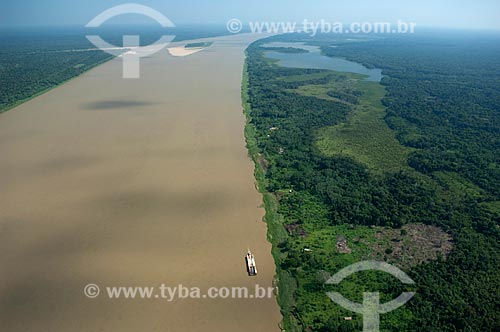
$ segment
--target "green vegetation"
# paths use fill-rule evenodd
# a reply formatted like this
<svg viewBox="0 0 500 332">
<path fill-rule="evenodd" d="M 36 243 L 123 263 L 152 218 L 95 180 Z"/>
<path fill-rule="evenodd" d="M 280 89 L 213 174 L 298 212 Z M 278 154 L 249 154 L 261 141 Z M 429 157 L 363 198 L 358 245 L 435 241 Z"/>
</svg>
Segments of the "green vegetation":
<svg viewBox="0 0 500 332">
<path fill-rule="evenodd" d="M 382 317 L 382 331 L 495 331 L 499 329 L 500 281 L 499 182 L 495 182 L 498 162 L 500 108 L 496 100 L 500 63 L 495 56 L 498 46 L 490 40 L 464 40 L 440 53 L 443 41 L 432 37 L 403 40 L 395 37 L 354 43 L 326 36 L 312 40 L 297 34 L 269 38 L 252 44 L 247 51 L 247 75 L 244 85 L 244 104 L 248 122 L 246 130 L 248 147 L 256 166 L 256 176 L 264 198 L 269 234 L 277 267 L 279 292 L 278 300 L 284 317 L 283 328 L 289 331 L 361 331 L 362 317 L 339 307 L 330 301 L 325 292 L 338 291 L 351 300 L 361 302 L 362 291 L 380 291 L 383 302 L 396 297 L 406 288 L 387 275 L 374 272 L 358 273 L 337 286 L 323 285 L 328 278 L 343 267 L 365 259 L 385 260 L 402 268 L 416 281 L 416 296 L 409 304 Z M 372 67 L 384 68 L 385 78 L 381 84 L 364 81 L 360 75 L 309 69 L 283 68 L 265 57 L 266 49 L 260 46 L 271 41 L 307 42 L 321 46 L 325 55 L 346 57 Z M 473 66 L 481 75 L 466 67 L 477 61 Z"/>
<path fill-rule="evenodd" d="M 65 28 L 60 30 L 52 28 L 43 28 L 39 29 L 0 30 L 0 88 L 0 113 L 8 110 L 61 84 L 113 58 L 113 56 L 95 48 L 85 37 L 86 32 L 73 28 Z M 165 31 L 146 28 L 123 31 L 123 27 L 102 29 L 102 38 L 114 45 L 122 45 L 122 34 L 140 34 L 141 45 L 147 45 L 157 40 Z M 176 35 L 175 41 L 204 38 L 228 34 L 227 27 L 212 25 L 210 26 L 181 26 L 169 31 L 172 35 Z M 204 45 L 209 43 L 199 43 Z"/>
<path fill-rule="evenodd" d="M 205 48 L 210 46 L 214 43 L 210 42 L 199 42 L 195 43 L 189 43 L 185 45 L 185 48 Z"/>
<path fill-rule="evenodd" d="M 296 54 L 303 53 L 309 53 L 309 51 L 304 49 L 292 47 L 261 47 L 266 51 L 274 51 L 282 53 Z"/>
<path fill-rule="evenodd" d="M 283 221 L 281 217 L 278 213 L 278 203 L 274 195 L 266 191 L 267 184 L 265 176 L 265 168 L 262 162 L 262 157 L 258 149 L 255 127 L 251 125 L 251 109 L 248 94 L 248 77 L 247 68 L 245 64 L 242 81 L 242 102 L 244 113 L 247 119 L 247 124 L 245 127 L 245 133 L 246 145 L 250 155 L 254 162 L 255 166 L 255 176 L 257 183 L 257 188 L 263 195 L 264 208 L 266 212 L 265 216 L 265 220 L 268 227 L 268 239 L 273 244 L 272 251 L 275 262 L 280 262 L 283 256 L 278 248 L 279 244 L 286 240 L 287 236 L 283 226 Z M 277 295 L 277 299 L 282 311 L 288 318 L 285 320 L 286 324 L 291 324 L 296 325 L 291 314 L 291 312 L 295 306 L 294 294 L 296 290 L 296 281 L 288 272 L 280 268 L 280 264 L 277 264 L 277 274 L 275 278 L 278 286 Z"/>
<path fill-rule="evenodd" d="M 79 35 L 57 36 L 35 34 L 37 35 L 6 35 L 0 38 L 1 47 L 0 54 L 0 100 L 0 113 L 18 105 L 61 84 L 70 79 L 112 58 L 112 56 L 101 51 L 79 51 L 93 47 L 84 37 Z"/>
<path fill-rule="evenodd" d="M 378 83 L 366 81 L 364 76 L 356 74 L 342 73 L 328 73 L 324 78 L 328 77 L 329 82 L 325 84 L 308 84 L 300 86 L 295 90 L 291 90 L 301 95 L 319 98 L 347 104 L 353 110 L 349 113 L 347 121 L 331 127 L 321 128 L 318 132 L 318 139 L 317 146 L 321 152 L 327 156 L 344 155 L 351 157 L 373 169 L 380 170 L 391 170 L 395 171 L 407 168 L 407 158 L 411 149 L 401 146 L 397 140 L 393 131 L 389 129 L 384 120 L 385 114 L 385 109 L 381 102 L 385 94 L 385 88 Z M 295 82 L 304 81 L 318 75 L 313 74 L 295 78 Z M 289 78 L 286 82 L 294 82 Z"/>
</svg>

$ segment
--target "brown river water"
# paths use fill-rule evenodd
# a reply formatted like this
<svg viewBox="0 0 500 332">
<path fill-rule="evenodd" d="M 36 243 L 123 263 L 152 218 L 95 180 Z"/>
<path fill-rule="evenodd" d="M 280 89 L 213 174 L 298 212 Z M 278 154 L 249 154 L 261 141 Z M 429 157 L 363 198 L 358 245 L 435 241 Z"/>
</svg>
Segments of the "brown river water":
<svg viewBox="0 0 500 332">
<path fill-rule="evenodd" d="M 255 189 L 252 163 L 247 153 L 243 132 L 245 121 L 241 105 L 241 82 L 245 47 L 259 36 L 237 35 L 210 39 L 215 42 L 210 48 L 187 57 L 171 57 L 166 50 L 141 61 L 141 79 L 123 80 L 121 59 L 114 59 L 0 116 L 0 331 L 177 331 L 277 331 L 281 316 L 274 297 L 263 299 L 179 299 L 170 302 L 163 299 L 109 299 L 104 288 L 108 286 L 173 286 L 198 287 L 203 290 L 213 287 L 248 287 L 252 293 L 256 284 L 266 288 L 271 286 L 275 268 L 266 234 L 261 196 Z M 244 256 L 249 247 L 255 255 L 259 274 L 254 278 L 246 274 Z M 84 286 L 91 283 L 101 286 L 101 294 L 93 300 L 84 295 Z"/>
</svg>

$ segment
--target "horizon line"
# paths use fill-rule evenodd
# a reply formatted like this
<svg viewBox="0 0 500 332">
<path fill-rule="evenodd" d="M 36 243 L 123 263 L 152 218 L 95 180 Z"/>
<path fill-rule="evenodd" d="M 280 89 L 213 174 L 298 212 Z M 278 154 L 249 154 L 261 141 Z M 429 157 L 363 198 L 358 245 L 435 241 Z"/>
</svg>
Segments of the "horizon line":
<svg viewBox="0 0 500 332">
<path fill-rule="evenodd" d="M 64 24 L 38 24 L 30 25 L 26 24 L 14 25 L 4 25 L 0 24 L 0 30 L 17 29 L 54 28 L 76 28 L 89 29 L 80 23 L 70 24 L 62 23 Z M 479 31 L 490 32 L 500 32 L 500 27 L 470 27 L 448 26 L 422 25 L 417 25 L 417 29 L 430 30 L 439 30 L 472 31 L 481 32 Z M 125 27 L 129 28 L 138 27 L 146 27 L 151 28 L 166 29 L 154 23 L 148 23 L 144 22 L 142 23 L 111 23 L 101 28 L 105 29 L 108 27 Z M 228 22 L 181 22 L 175 23 L 175 27 L 171 27 L 167 29 L 172 29 L 189 26 L 218 26 L 225 27 Z M 346 25 L 351 23 L 342 23 Z"/>
</svg>

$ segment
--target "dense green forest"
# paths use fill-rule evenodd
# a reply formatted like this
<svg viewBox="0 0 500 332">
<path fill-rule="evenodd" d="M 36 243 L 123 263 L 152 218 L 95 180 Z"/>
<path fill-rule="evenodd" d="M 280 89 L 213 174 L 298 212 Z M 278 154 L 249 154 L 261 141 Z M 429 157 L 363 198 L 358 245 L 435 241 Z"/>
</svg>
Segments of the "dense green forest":
<svg viewBox="0 0 500 332">
<path fill-rule="evenodd" d="M 257 166 L 256 175 L 264 197 L 269 234 L 278 271 L 279 301 L 284 317 L 283 327 L 288 331 L 362 331 L 362 317 L 333 304 L 324 293 L 333 289 L 360 303 L 363 291 L 380 291 L 384 302 L 397 296 L 405 288 L 387 275 L 368 271 L 349 278 L 340 286 L 323 285 L 328 277 L 347 265 L 366 259 L 384 260 L 405 270 L 417 283 L 411 290 L 417 294 L 406 306 L 382 316 L 382 331 L 500 331 L 500 126 L 500 39 L 498 35 L 478 34 L 434 34 L 397 37 L 356 36 L 352 38 L 324 35 L 312 39 L 299 34 L 272 37 L 252 44 L 248 49 L 244 99 L 248 119 L 247 144 Z M 346 58 L 372 68 L 381 68 L 385 76 L 381 83 L 367 82 L 361 75 L 321 70 L 285 68 L 266 58 L 264 44 L 272 41 L 298 41 L 320 46 L 325 55 Z"/>
<path fill-rule="evenodd" d="M 7 110 L 20 103 L 62 83 L 88 70 L 105 61 L 110 60 L 113 56 L 99 50 L 85 38 L 86 34 L 99 34 L 104 39 L 114 45 L 122 46 L 122 34 L 138 34 L 141 38 L 141 45 L 146 45 L 154 42 L 164 34 L 175 35 L 175 41 L 203 38 L 227 34 L 226 26 L 212 25 L 194 25 L 182 26 L 165 31 L 157 28 L 148 26 L 136 28 L 117 26 L 100 29 L 98 32 L 73 27 L 51 28 L 25 28 L 0 30 L 0 112 Z"/>
<path fill-rule="evenodd" d="M 29 35 L 17 33 L 5 33 L 0 36 L 0 112 L 5 110 L 17 104 L 84 72 L 98 64 L 113 57 L 101 51 L 78 51 L 94 47 L 83 36 L 78 34 L 64 34 L 60 35 L 48 32 L 44 34 Z"/>
</svg>

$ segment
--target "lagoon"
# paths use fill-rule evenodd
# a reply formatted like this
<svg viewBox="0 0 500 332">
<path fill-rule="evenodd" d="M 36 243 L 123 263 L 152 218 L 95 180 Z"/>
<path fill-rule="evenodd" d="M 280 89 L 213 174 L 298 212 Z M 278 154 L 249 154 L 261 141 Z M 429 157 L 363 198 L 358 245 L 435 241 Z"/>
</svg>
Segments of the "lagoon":
<svg viewBox="0 0 500 332">
<path fill-rule="evenodd" d="M 262 45 L 265 47 L 280 47 L 289 48 L 289 47 L 307 50 L 307 53 L 284 53 L 277 51 L 266 51 L 265 54 L 267 58 L 277 60 L 278 65 L 289 68 L 308 68 L 332 70 L 342 72 L 348 72 L 360 74 L 367 76 L 366 80 L 369 81 L 380 82 L 383 77 L 381 69 L 371 69 L 367 68 L 361 64 L 338 57 L 329 57 L 322 54 L 320 48 L 317 46 L 307 45 L 303 43 L 272 42 Z"/>
</svg>

